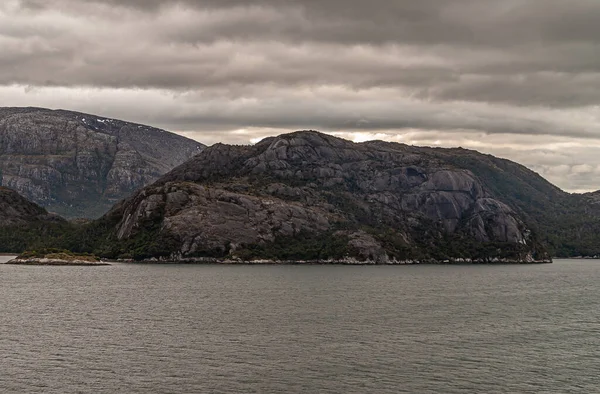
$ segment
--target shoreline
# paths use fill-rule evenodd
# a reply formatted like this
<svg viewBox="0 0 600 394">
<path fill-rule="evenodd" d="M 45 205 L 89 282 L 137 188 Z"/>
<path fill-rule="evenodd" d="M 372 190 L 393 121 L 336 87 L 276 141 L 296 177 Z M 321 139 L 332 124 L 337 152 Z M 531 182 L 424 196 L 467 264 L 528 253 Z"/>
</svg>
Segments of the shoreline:
<svg viewBox="0 0 600 394">
<path fill-rule="evenodd" d="M 300 265 L 377 266 L 420 265 L 519 265 L 531 265 L 552 264 L 553 260 L 523 260 L 501 259 L 480 260 L 464 259 L 438 260 L 358 260 L 353 258 L 330 260 L 283 260 L 261 259 L 254 260 L 224 259 L 204 257 L 186 258 L 179 257 L 171 258 L 153 258 L 140 260 L 128 259 L 105 259 L 98 261 L 89 261 L 76 259 L 70 260 L 51 258 L 32 258 L 18 259 L 15 254 L 0 254 L 0 257 L 15 257 L 3 264 L 9 265 L 28 265 L 65 266 L 108 266 L 113 264 L 170 265 L 243 265 L 247 266 L 268 265 Z"/>
<path fill-rule="evenodd" d="M 552 264 L 552 260 L 523 261 L 511 260 L 499 260 L 485 261 L 481 260 L 469 261 L 464 259 L 436 261 L 437 260 L 427 260 L 423 261 L 411 260 L 404 261 L 392 260 L 383 262 L 370 260 L 362 261 L 353 259 L 335 260 L 252 260 L 248 261 L 244 260 L 223 259 L 209 258 L 202 258 L 158 259 L 154 258 L 152 259 L 136 260 L 128 259 L 106 260 L 113 263 L 136 264 L 163 264 L 167 265 L 172 264 L 223 265 L 244 265 L 248 266 L 265 265 L 328 265 L 381 266 L 416 265 L 529 265 Z"/>
<path fill-rule="evenodd" d="M 4 264 L 9 265 L 15 265 L 38 266 L 108 266 L 112 265 L 108 262 L 102 261 L 96 261 L 72 260 L 53 259 L 43 258 L 37 258 L 19 259 L 15 258 L 4 263 Z"/>
</svg>

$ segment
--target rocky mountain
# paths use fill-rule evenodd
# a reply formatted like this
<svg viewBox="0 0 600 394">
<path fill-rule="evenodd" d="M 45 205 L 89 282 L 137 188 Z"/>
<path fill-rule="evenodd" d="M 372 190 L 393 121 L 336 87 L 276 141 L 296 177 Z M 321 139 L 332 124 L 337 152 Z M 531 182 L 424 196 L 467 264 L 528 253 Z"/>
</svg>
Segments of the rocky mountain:
<svg viewBox="0 0 600 394">
<path fill-rule="evenodd" d="M 515 199 L 509 199 L 493 180 L 511 171 L 524 171 L 520 167 L 500 169 L 491 157 L 462 149 L 431 149 L 378 141 L 355 143 L 312 131 L 304 131 L 268 138 L 252 146 L 214 145 L 117 205 L 91 227 L 106 229 L 110 242 L 105 244 L 104 254 L 140 258 L 167 256 L 171 258 L 215 257 L 298 260 L 353 258 L 378 262 L 417 260 L 422 261 L 502 261 L 523 262 L 544 261 L 549 258 L 531 217 L 524 215 Z M 560 196 L 559 189 L 550 187 L 552 193 Z"/>
<path fill-rule="evenodd" d="M 116 202 L 128 196 L 135 190 L 152 182 L 165 173 L 202 151 L 203 145 L 192 140 L 155 128 L 108 118 L 68 111 L 36 108 L 0 108 L 0 185 L 15 189 L 22 195 L 51 211 L 67 217 L 83 217 L 94 218 L 102 215 Z"/>
</svg>

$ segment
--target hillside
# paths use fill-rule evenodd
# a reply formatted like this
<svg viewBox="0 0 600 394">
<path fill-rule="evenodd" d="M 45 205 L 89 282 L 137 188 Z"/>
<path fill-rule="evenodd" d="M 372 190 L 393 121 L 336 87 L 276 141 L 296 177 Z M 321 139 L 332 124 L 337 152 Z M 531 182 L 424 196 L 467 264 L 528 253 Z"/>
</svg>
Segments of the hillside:
<svg viewBox="0 0 600 394">
<path fill-rule="evenodd" d="M 0 186 L 0 252 L 19 252 L 31 246 L 47 242 L 53 242 L 65 228 L 70 229 L 70 227 L 65 220 L 58 216 L 53 214 L 49 214 L 45 209 L 27 200 L 13 190 Z"/>
<path fill-rule="evenodd" d="M 142 125 L 69 111 L 34 108 L 0 108 L 0 185 L 12 188 L 28 199 L 67 218 L 80 217 L 94 218 L 102 215 L 116 202 L 128 196 L 135 190 L 152 182 L 165 173 L 197 154 L 204 148 L 202 144 L 166 131 Z"/>
<path fill-rule="evenodd" d="M 59 222 L 63 221 L 60 217 L 50 214 L 43 208 L 25 199 L 13 190 L 4 187 L 0 187 L 0 227 L 29 224 L 36 222 Z"/>
<path fill-rule="evenodd" d="M 600 255 L 600 205 L 595 197 L 599 193 L 571 194 L 563 191 L 550 183 L 536 173 L 517 163 L 472 151 L 456 149 L 438 149 L 436 153 L 455 166 L 468 169 L 474 173 L 491 193 L 514 209 L 527 224 L 539 234 L 541 240 L 555 257 L 594 256 Z"/>
<path fill-rule="evenodd" d="M 547 259 L 546 251 L 539 241 L 539 236 L 513 203 L 495 189 L 492 181 L 469 169 L 472 165 L 461 160 L 482 156 L 469 151 L 428 149 L 377 141 L 358 144 L 313 131 L 293 133 L 266 139 L 253 146 L 214 145 L 116 206 L 93 226 L 109 230 L 111 239 L 103 253 L 115 256 L 147 257 L 168 256 L 180 258 L 199 257 L 263 258 L 292 260 L 340 258 L 346 256 L 379 262 L 415 260 L 424 261 L 441 261 L 465 258 L 483 262 L 499 259 L 522 262 Z"/>
<path fill-rule="evenodd" d="M 44 226 L 45 236 L 34 235 L 38 247 L 57 247 L 109 257 L 147 258 L 160 256 L 181 259 L 200 257 L 232 258 L 323 259 L 348 256 L 375 261 L 405 260 L 436 261 L 467 258 L 483 261 L 499 257 L 506 259 L 544 259 L 547 254 L 562 257 L 600 255 L 600 206 L 597 192 L 580 195 L 566 193 L 525 167 L 511 161 L 464 149 L 426 148 L 379 141 L 355 143 L 316 132 L 297 132 L 266 139 L 252 146 L 214 145 L 114 206 L 105 216 L 90 223 Z"/>
</svg>

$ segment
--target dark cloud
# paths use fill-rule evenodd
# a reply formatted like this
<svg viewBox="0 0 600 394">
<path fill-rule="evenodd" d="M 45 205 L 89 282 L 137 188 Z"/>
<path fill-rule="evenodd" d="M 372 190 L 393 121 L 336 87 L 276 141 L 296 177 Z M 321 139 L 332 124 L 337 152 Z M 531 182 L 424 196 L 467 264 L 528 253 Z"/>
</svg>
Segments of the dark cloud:
<svg viewBox="0 0 600 394">
<path fill-rule="evenodd" d="M 519 45 L 529 41 L 540 43 L 597 41 L 599 32 L 600 4 L 595 0 L 515 0 L 454 0 L 450 2 L 443 0 L 373 0 L 369 1 L 343 0 L 168 0 L 57 0 L 50 2 L 39 0 L 29 0 L 21 3 L 27 7 L 76 9 L 82 5 L 102 5 L 158 13 L 172 7 L 187 8 L 202 11 L 233 12 L 252 9 L 274 10 L 286 16 L 293 12 L 300 13 L 303 17 L 301 26 L 298 19 L 272 21 L 273 25 L 256 25 L 248 32 L 247 27 L 262 20 L 247 19 L 220 32 L 242 37 L 278 32 L 283 34 L 277 39 L 290 38 L 305 40 L 369 43 L 401 42 L 424 43 L 480 44 L 510 46 Z M 199 34 L 196 39 L 202 41 L 207 36 Z"/>
<path fill-rule="evenodd" d="M 418 1 L 377 0 L 369 1 L 105 1 L 58 0 L 51 3 L 29 0 L 5 16 L 7 23 L 0 24 L 0 39 L 6 40 L 0 60 L 0 82 L 36 85 L 192 89 L 214 86 L 238 86 L 268 84 L 285 86 L 339 84 L 358 89 L 380 86 L 394 86 L 410 90 L 409 94 L 433 100 L 463 100 L 557 106 L 593 105 L 600 100 L 600 57 L 597 50 L 600 34 L 600 3 L 586 0 L 560 1 L 546 0 L 542 8 L 539 1 L 524 0 L 498 1 L 494 0 Z"/>
<path fill-rule="evenodd" d="M 387 139 L 406 135 L 406 130 L 420 130 L 428 135 L 413 142 L 453 146 L 466 141 L 455 136 L 475 133 L 492 142 L 474 148 L 525 160 L 528 165 L 576 190 L 591 184 L 595 173 L 583 163 L 556 156 L 554 145 L 541 153 L 535 140 L 557 138 L 591 141 L 600 140 L 600 3 L 596 0 L 368 0 L 184 0 L 178 1 L 144 0 L 7 0 L 0 4 L 0 105 L 39 105 L 77 109 L 154 124 L 202 139 L 231 141 L 252 140 L 264 133 L 314 127 L 330 132 L 383 133 Z M 525 149 L 508 148 L 498 151 L 498 138 L 521 143 Z M 558 161 L 556 165 L 545 162 L 550 156 Z M 595 155 L 580 154 L 595 163 Z"/>
</svg>

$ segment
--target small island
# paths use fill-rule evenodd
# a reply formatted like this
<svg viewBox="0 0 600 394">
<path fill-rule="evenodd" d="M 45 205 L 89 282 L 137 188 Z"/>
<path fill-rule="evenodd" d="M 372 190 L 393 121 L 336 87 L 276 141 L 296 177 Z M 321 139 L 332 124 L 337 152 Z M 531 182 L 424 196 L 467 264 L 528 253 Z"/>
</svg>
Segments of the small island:
<svg viewBox="0 0 600 394">
<path fill-rule="evenodd" d="M 19 265 L 39 265 L 62 266 L 106 266 L 111 264 L 101 261 L 98 257 L 90 254 L 76 254 L 67 250 L 51 249 L 45 249 L 38 251 L 27 251 L 21 254 L 14 259 L 7 262 L 4 264 Z"/>
</svg>

